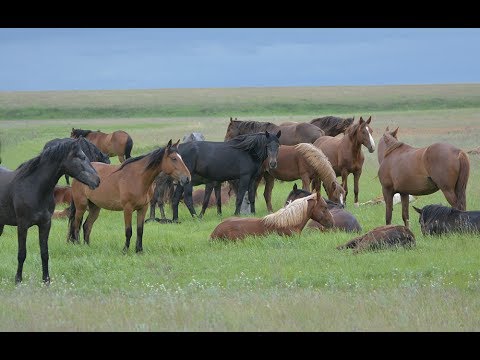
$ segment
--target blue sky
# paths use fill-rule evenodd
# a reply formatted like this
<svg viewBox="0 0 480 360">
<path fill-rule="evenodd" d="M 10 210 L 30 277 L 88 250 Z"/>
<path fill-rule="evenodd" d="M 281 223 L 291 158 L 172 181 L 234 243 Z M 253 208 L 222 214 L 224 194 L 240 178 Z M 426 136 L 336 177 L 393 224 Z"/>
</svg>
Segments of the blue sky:
<svg viewBox="0 0 480 360">
<path fill-rule="evenodd" d="M 1 28 L 0 33 L 0 91 L 130 89 L 187 88 L 269 86 L 308 86 L 473 83 L 480 83 L 480 28 L 386 28 L 223 28 L 38 28 Z"/>
</svg>

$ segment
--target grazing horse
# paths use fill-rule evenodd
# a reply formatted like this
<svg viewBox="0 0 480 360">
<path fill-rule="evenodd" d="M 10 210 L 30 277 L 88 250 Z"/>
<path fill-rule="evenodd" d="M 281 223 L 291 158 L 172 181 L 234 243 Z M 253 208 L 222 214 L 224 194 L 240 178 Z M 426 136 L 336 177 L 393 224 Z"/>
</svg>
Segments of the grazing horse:
<svg viewBox="0 0 480 360">
<path fill-rule="evenodd" d="M 440 205 L 429 205 L 420 209 L 413 206 L 414 209 L 420 214 L 419 221 L 423 235 L 437 235 L 446 234 L 451 232 L 470 233 L 480 233 L 480 211 L 461 211 L 457 209 Z"/>
<path fill-rule="evenodd" d="M 416 240 L 414 234 L 407 227 L 399 225 L 387 225 L 378 227 L 363 235 L 355 238 L 343 245 L 338 246 L 337 249 L 341 250 L 342 249 L 352 248 L 354 253 L 357 253 L 364 250 L 369 250 L 384 249 L 390 247 L 397 247 L 402 246 L 406 248 L 409 248 L 415 245 Z"/>
<path fill-rule="evenodd" d="M 79 142 L 83 152 L 91 162 L 102 162 L 110 165 L 110 160 L 108 155 L 100 151 L 96 145 L 95 145 L 87 139 L 82 136 L 79 136 L 80 142 Z M 57 138 L 47 142 L 44 146 L 44 149 L 54 146 L 60 143 L 70 142 L 71 138 Z M 68 174 L 65 174 L 65 179 L 67 184 L 70 185 L 69 177 Z"/>
<path fill-rule="evenodd" d="M 398 192 L 401 196 L 402 206 L 402 218 L 406 227 L 409 223 L 409 194 L 416 196 L 432 194 L 440 189 L 451 206 L 463 211 L 466 210 L 466 188 L 469 176 L 470 166 L 468 156 L 464 151 L 448 143 L 435 143 L 427 147 L 416 148 L 402 142 L 397 139 L 398 128 L 392 132 L 388 132 L 388 127 L 379 142 L 378 151 L 378 160 L 379 164 L 378 175 L 386 205 L 386 225 L 391 224 L 393 203 L 393 195 Z"/>
<path fill-rule="evenodd" d="M 277 125 L 269 122 L 245 121 L 234 120 L 230 117 L 230 122 L 227 128 L 227 131 L 225 136 L 225 140 L 229 140 L 239 135 L 267 131 L 273 133 L 282 132 L 282 136 L 280 140 L 280 145 L 295 145 L 299 143 L 313 143 L 315 140 L 324 135 L 323 131 L 314 125 L 307 123 L 301 123 L 289 125 Z"/>
<path fill-rule="evenodd" d="M 119 161 L 122 163 L 131 157 L 131 152 L 133 145 L 133 141 L 129 134 L 122 130 L 115 131 L 111 133 L 104 133 L 98 130 L 98 131 L 76 129 L 72 128 L 71 137 L 76 138 L 80 136 L 84 136 L 99 148 L 104 153 L 111 157 L 114 156 L 118 156 Z"/>
<path fill-rule="evenodd" d="M 196 216 L 195 210 L 192 199 L 192 186 L 203 184 L 212 185 L 206 187 L 202 211 L 206 209 L 213 187 L 213 183 L 239 179 L 239 185 L 237 194 L 235 215 L 239 215 L 242 202 L 247 190 L 252 214 L 255 213 L 255 182 L 261 173 L 263 161 L 268 158 L 269 167 L 274 168 L 278 165 L 276 160 L 279 146 L 279 139 L 282 134 L 280 130 L 275 136 L 266 131 L 259 133 L 240 135 L 230 140 L 223 142 L 199 141 L 180 144 L 178 149 L 187 167 L 192 175 L 192 182 L 186 186 L 177 185 L 172 201 L 173 215 L 173 221 L 178 222 L 178 204 L 184 192 L 184 201 L 192 216 Z"/>
<path fill-rule="evenodd" d="M 366 146 L 370 153 L 373 153 L 375 149 L 375 143 L 371 135 L 373 131 L 369 125 L 371 121 L 371 117 L 365 122 L 361 116 L 359 122 L 351 124 L 346 130 L 344 136 L 340 138 L 336 137 L 323 136 L 314 142 L 314 146 L 319 147 L 328 158 L 337 176 L 342 176 L 342 185 L 345 191 L 345 203 L 348 193 L 347 178 L 350 173 L 353 173 L 354 179 L 354 202 L 357 207 L 358 205 L 359 181 L 362 171 L 364 160 L 364 156 L 361 149 L 361 145 Z"/>
<path fill-rule="evenodd" d="M 344 118 L 332 116 L 326 116 L 324 117 L 316 118 L 310 121 L 310 123 L 318 127 L 324 131 L 325 136 L 329 136 L 334 137 L 341 133 L 344 133 L 349 126 L 354 122 L 354 117 L 350 118 Z"/>
<path fill-rule="evenodd" d="M 215 228 L 210 237 L 212 239 L 236 240 L 251 235 L 260 236 L 272 233 L 289 236 L 295 233 L 301 233 L 306 224 L 309 219 L 314 219 L 326 227 L 331 227 L 333 224 L 333 219 L 327 207 L 326 203 L 319 193 L 314 193 L 309 196 L 295 200 L 276 212 L 268 215 L 262 218 L 242 218 L 234 217 L 227 219 L 221 223 Z"/>
<path fill-rule="evenodd" d="M 350 213 L 344 210 L 343 206 L 330 200 L 325 200 L 327 204 L 329 210 L 332 215 L 334 221 L 333 225 L 332 230 L 339 229 L 348 232 L 359 232 L 362 230 L 360 225 L 355 217 Z M 285 205 L 294 200 L 311 195 L 311 192 L 302 189 L 298 189 L 296 184 L 294 184 L 293 188 L 286 200 Z M 315 228 L 325 232 L 325 227 L 318 222 L 314 220 L 309 220 L 311 221 L 306 225 L 311 228 Z"/>
<path fill-rule="evenodd" d="M 132 233 L 132 212 L 137 211 L 137 229 L 136 252 L 143 251 L 142 243 L 144 219 L 153 191 L 153 182 L 157 175 L 162 171 L 177 180 L 185 186 L 191 179 L 190 173 L 178 153 L 176 146 L 179 141 L 172 146 L 171 139 L 165 147 L 159 148 L 147 154 L 128 159 L 120 165 L 109 165 L 96 162 L 92 164 L 101 178 L 101 185 L 93 191 L 77 181 L 73 181 L 72 188 L 73 201 L 69 218 L 69 231 L 67 241 L 79 242 L 79 233 L 84 214 L 88 206 L 89 214 L 83 225 L 84 242 L 89 244 L 92 227 L 99 215 L 101 208 L 116 211 L 123 211 L 125 226 L 125 244 L 124 251 L 128 250 Z"/>
<path fill-rule="evenodd" d="M 268 168 L 268 164 L 265 161 L 263 165 L 264 171 L 263 176 L 265 180 L 265 184 L 264 195 L 268 211 L 273 212 L 271 201 L 272 190 L 274 186 L 274 180 L 291 181 L 301 179 L 303 190 L 310 190 L 310 182 L 314 179 L 318 180 L 314 183 L 318 186 L 314 189 L 318 191 L 322 182 L 327 193 L 329 199 L 343 205 L 343 200 L 345 196 L 345 192 L 341 186 L 337 181 L 335 174 L 327 157 L 317 148 L 311 144 L 307 143 L 301 143 L 294 146 L 281 145 L 278 152 L 277 161 L 277 167 L 272 169 Z M 257 187 L 258 187 L 261 177 L 257 181 Z"/>
<path fill-rule="evenodd" d="M 39 231 L 39 238 L 43 275 L 43 281 L 48 284 L 50 280 L 48 265 L 49 256 L 48 251 L 48 241 L 51 225 L 51 219 L 55 206 L 53 193 L 56 184 L 61 176 L 68 174 L 92 189 L 98 187 L 100 180 L 95 170 L 81 148 L 78 140 L 70 140 L 43 150 L 39 156 L 25 162 L 13 171 L 0 166 L 0 236 L 5 225 L 17 226 L 18 248 L 18 267 L 15 279 L 16 283 L 22 282 L 23 265 L 26 257 L 26 244 L 28 228 L 37 224 Z"/>
</svg>

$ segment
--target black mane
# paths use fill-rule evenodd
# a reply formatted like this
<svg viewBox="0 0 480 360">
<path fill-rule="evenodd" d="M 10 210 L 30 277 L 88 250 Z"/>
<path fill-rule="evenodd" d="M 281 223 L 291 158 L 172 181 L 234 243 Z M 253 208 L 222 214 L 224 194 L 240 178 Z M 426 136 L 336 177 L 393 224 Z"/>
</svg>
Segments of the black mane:
<svg viewBox="0 0 480 360">
<path fill-rule="evenodd" d="M 269 141 L 266 136 L 266 132 L 258 132 L 260 133 L 255 133 L 239 135 L 232 139 L 227 141 L 228 144 L 237 149 L 246 151 L 254 155 L 263 161 L 267 156 L 267 151 L 266 146 Z M 270 137 L 277 137 L 270 133 Z"/>
<path fill-rule="evenodd" d="M 236 125 L 238 130 L 242 133 L 254 133 L 268 131 L 273 131 L 279 129 L 278 125 L 269 122 L 247 121 L 234 120 L 235 124 Z"/>
<path fill-rule="evenodd" d="M 73 129 L 72 129 L 72 136 L 76 138 L 78 138 L 80 136 L 86 137 L 88 134 L 92 132 L 92 130 Z"/>
<path fill-rule="evenodd" d="M 339 134 L 344 132 L 348 126 L 349 126 L 354 122 L 354 118 L 343 118 L 332 116 L 326 116 L 311 120 L 310 123 L 313 124 L 323 130 L 327 136 L 335 136 Z"/>
<path fill-rule="evenodd" d="M 155 167 L 162 161 L 166 147 L 162 147 L 152 151 L 149 153 L 135 157 L 130 158 L 125 161 L 121 164 L 120 168 L 115 171 L 116 172 L 122 170 L 125 166 L 137 161 L 138 161 L 146 157 L 150 157 L 149 158 L 148 162 L 144 170 L 145 171 Z M 169 151 L 172 152 L 178 152 L 177 148 L 172 146 Z"/>
</svg>

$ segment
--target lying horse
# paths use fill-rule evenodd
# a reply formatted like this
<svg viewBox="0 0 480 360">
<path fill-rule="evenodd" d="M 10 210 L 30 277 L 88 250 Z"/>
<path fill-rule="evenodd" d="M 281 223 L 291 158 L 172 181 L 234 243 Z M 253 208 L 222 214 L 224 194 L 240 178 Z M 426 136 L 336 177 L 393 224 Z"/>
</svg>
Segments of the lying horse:
<svg viewBox="0 0 480 360">
<path fill-rule="evenodd" d="M 472 233 L 476 233 L 480 232 L 480 211 L 461 211 L 457 209 L 440 205 L 429 205 L 420 209 L 413 206 L 414 209 L 420 214 L 419 221 L 423 235 L 437 235 L 446 234 L 451 232 Z"/>
</svg>

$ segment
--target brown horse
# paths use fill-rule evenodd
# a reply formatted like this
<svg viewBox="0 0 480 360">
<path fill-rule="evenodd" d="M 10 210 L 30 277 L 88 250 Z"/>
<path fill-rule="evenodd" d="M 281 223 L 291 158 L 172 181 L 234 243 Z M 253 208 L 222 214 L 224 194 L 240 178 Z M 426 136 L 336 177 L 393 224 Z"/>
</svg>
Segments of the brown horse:
<svg viewBox="0 0 480 360">
<path fill-rule="evenodd" d="M 324 135 L 323 131 L 314 125 L 307 123 L 301 123 L 290 125 L 277 125 L 270 122 L 246 121 L 238 121 L 240 120 L 230 118 L 230 122 L 225 136 L 225 140 L 229 140 L 241 134 L 247 134 L 267 131 L 271 133 L 277 133 L 280 129 L 282 135 L 280 139 L 280 145 L 295 145 L 301 143 L 313 143 L 318 138 Z"/>
<path fill-rule="evenodd" d="M 326 136 L 336 137 L 339 134 L 344 133 L 349 126 L 354 122 L 354 117 L 350 118 L 344 118 L 332 116 L 326 116 L 324 117 L 316 118 L 310 121 L 310 123 L 318 127 L 324 131 L 325 135 Z"/>
<path fill-rule="evenodd" d="M 234 217 L 227 219 L 221 223 L 215 228 L 210 237 L 212 239 L 236 240 L 251 235 L 260 236 L 272 233 L 289 236 L 295 233 L 301 233 L 307 222 L 310 218 L 316 220 L 326 227 L 331 227 L 333 224 L 333 219 L 328 209 L 325 201 L 317 192 L 309 196 L 293 201 L 283 208 L 274 213 L 261 218 L 244 218 Z"/>
<path fill-rule="evenodd" d="M 397 247 L 402 246 L 408 248 L 415 246 L 415 236 L 407 227 L 399 225 L 387 225 L 378 227 L 363 235 L 355 238 L 343 245 L 338 246 L 337 249 L 341 250 L 342 249 L 352 248 L 354 253 L 357 253 L 364 250 L 370 250 L 383 249 L 391 247 Z"/>
<path fill-rule="evenodd" d="M 303 143 L 294 146 L 280 145 L 277 157 L 277 167 L 273 169 L 269 169 L 267 161 L 263 165 L 264 171 L 263 176 L 265 180 L 265 184 L 264 195 L 268 211 L 273 212 L 271 201 L 272 191 L 275 179 L 286 181 L 302 180 L 302 186 L 304 190 L 309 190 L 312 179 L 317 179 L 316 183 L 318 186 L 314 190 L 319 191 L 322 181 L 329 199 L 342 205 L 346 193 L 337 181 L 335 174 L 329 161 L 322 151 L 311 144 Z M 261 177 L 257 182 L 257 188 L 260 181 Z"/>
<path fill-rule="evenodd" d="M 105 133 L 98 131 L 76 129 L 72 128 L 71 137 L 76 138 L 82 136 L 86 138 L 100 149 L 104 153 L 111 157 L 114 156 L 118 156 L 119 161 L 122 163 L 131 157 L 131 152 L 133 145 L 133 140 L 127 132 L 120 130 L 109 133 Z"/>
<path fill-rule="evenodd" d="M 337 203 L 333 202 L 329 200 L 326 200 L 327 205 L 329 210 L 332 215 L 334 221 L 333 226 L 330 230 L 340 230 L 348 232 L 359 232 L 362 230 L 360 225 L 355 217 L 350 213 L 344 210 L 342 206 Z M 285 206 L 290 202 L 295 200 L 301 198 L 311 195 L 309 191 L 298 189 L 296 184 L 294 184 L 293 188 L 286 200 Z M 314 220 L 310 220 L 306 227 L 317 229 L 321 231 L 328 230 L 318 222 Z"/>
<path fill-rule="evenodd" d="M 93 166 L 100 176 L 101 185 L 93 191 L 76 180 L 72 185 L 73 201 L 71 205 L 71 213 L 69 219 L 69 230 L 68 239 L 78 243 L 80 228 L 84 214 L 88 206 L 89 214 L 83 226 L 84 236 L 84 242 L 88 244 L 93 224 L 98 217 L 101 208 L 116 211 L 123 211 L 124 215 L 126 241 L 124 251 L 128 250 L 132 233 L 132 212 L 137 211 L 137 233 L 136 252 L 142 251 L 142 243 L 144 220 L 153 192 L 153 182 L 157 175 L 162 171 L 184 185 L 191 181 L 191 175 L 177 151 L 178 142 L 172 146 L 171 139 L 166 147 L 157 149 L 147 154 L 127 160 L 120 165 L 110 165 L 94 161 Z"/>
<path fill-rule="evenodd" d="M 54 197 L 55 205 L 60 204 L 70 204 L 72 200 L 72 195 L 71 186 L 62 186 L 56 185 L 54 189 Z"/>
<path fill-rule="evenodd" d="M 351 172 L 354 176 L 354 202 L 357 207 L 358 205 L 359 181 L 362 171 L 364 160 L 364 156 L 360 147 L 364 145 L 372 154 L 375 149 L 375 143 L 372 136 L 373 130 L 369 125 L 371 121 L 371 117 L 365 122 L 361 116 L 358 122 L 349 126 L 345 132 L 345 134 L 342 138 L 325 136 L 318 139 L 314 142 L 314 146 L 319 147 L 328 158 L 337 176 L 342 176 L 342 185 L 345 191 L 345 202 L 348 194 L 347 177 Z"/>
<path fill-rule="evenodd" d="M 235 194 L 231 186 L 227 183 L 221 186 L 221 205 L 224 205 L 228 203 L 231 197 L 233 197 Z M 193 205 L 196 206 L 202 206 L 204 201 L 205 191 L 204 189 L 198 189 L 193 191 L 192 195 Z M 207 207 L 209 208 L 218 205 L 213 193 L 212 193 L 209 200 Z"/>
<path fill-rule="evenodd" d="M 416 148 L 402 142 L 397 139 L 398 128 L 390 133 L 387 128 L 379 142 L 378 151 L 378 161 L 380 165 L 378 175 L 386 205 L 386 225 L 391 224 L 393 201 L 394 193 L 400 193 L 402 205 L 402 218 L 407 228 L 409 223 L 409 195 L 428 195 L 441 190 L 451 206 L 461 211 L 466 211 L 466 188 L 469 176 L 470 165 L 468 155 L 462 150 L 448 143 L 435 143 L 427 147 Z"/>
</svg>

